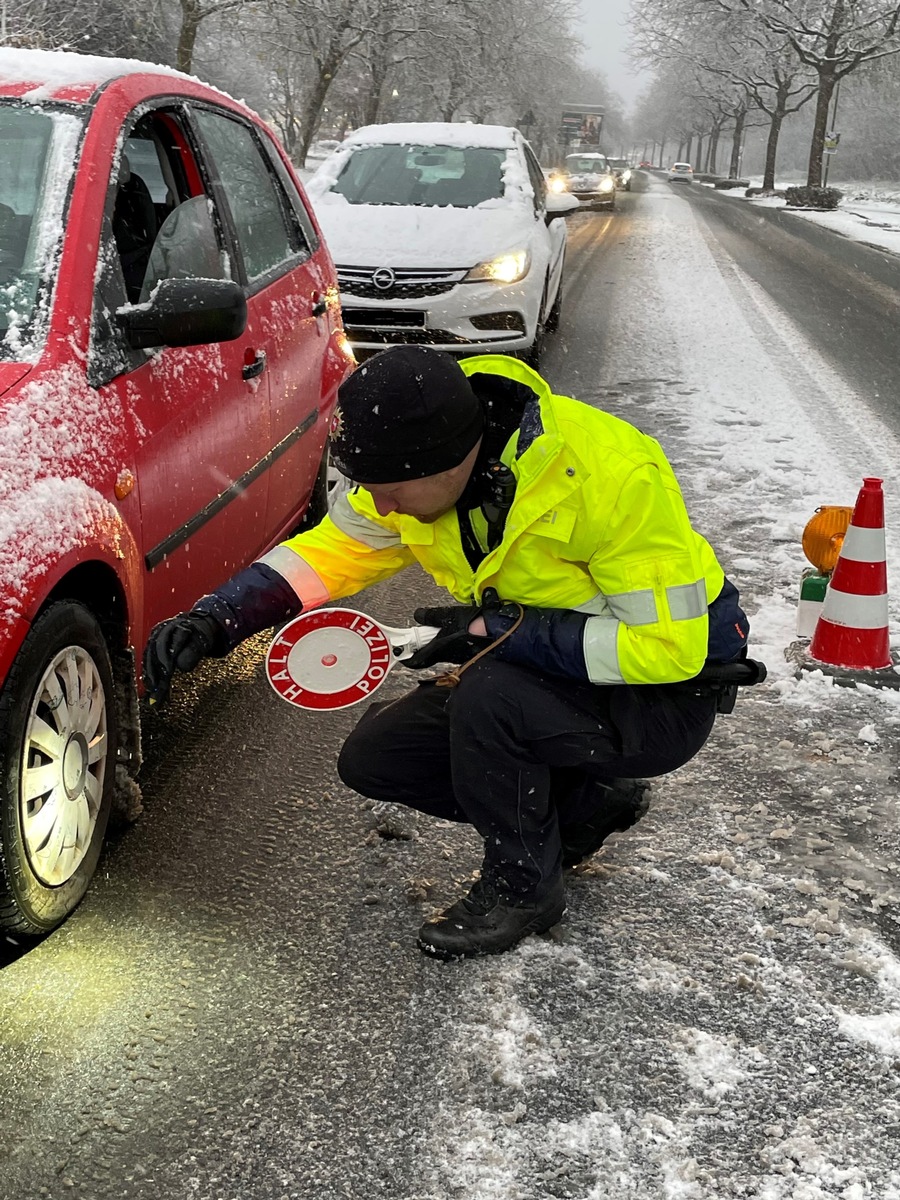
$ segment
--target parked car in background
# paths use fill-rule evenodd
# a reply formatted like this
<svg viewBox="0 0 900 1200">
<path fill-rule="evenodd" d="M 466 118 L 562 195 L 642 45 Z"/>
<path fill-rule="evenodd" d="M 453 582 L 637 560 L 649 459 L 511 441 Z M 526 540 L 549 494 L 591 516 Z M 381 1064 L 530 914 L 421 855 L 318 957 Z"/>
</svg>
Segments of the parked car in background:
<svg viewBox="0 0 900 1200">
<path fill-rule="evenodd" d="M 693 169 L 690 163 L 676 162 L 669 168 L 668 175 L 668 180 L 681 182 L 692 183 L 693 179 Z"/>
<path fill-rule="evenodd" d="M 548 191 L 544 174 L 530 146 L 515 128 L 464 123 L 408 123 L 375 125 L 354 131 L 306 184 L 336 263 L 345 329 L 355 349 L 369 352 L 394 343 L 428 344 L 448 351 L 519 353 L 536 361 L 546 332 L 559 326 L 566 231 L 561 217 L 578 208 L 577 200 Z"/>
<path fill-rule="evenodd" d="M 282 539 L 308 514 L 323 512 L 326 483 L 324 449 L 337 389 L 353 364 L 341 326 L 335 270 L 301 187 L 274 135 L 244 106 L 186 76 L 154 66 L 64 53 L 0 49 L 0 750 L 0 929 L 31 936 L 53 929 L 83 897 L 96 866 L 113 803 L 131 804 L 140 757 L 137 662 L 150 630 Z"/>
<path fill-rule="evenodd" d="M 616 179 L 604 154 L 591 152 L 567 155 L 565 161 L 565 179 L 568 192 L 573 195 L 585 206 L 591 209 L 615 210 Z"/>
<path fill-rule="evenodd" d="M 627 191 L 631 191 L 631 186 L 632 172 L 630 164 L 627 158 L 621 158 L 607 157 L 608 164 L 615 178 L 616 187 Z"/>
</svg>

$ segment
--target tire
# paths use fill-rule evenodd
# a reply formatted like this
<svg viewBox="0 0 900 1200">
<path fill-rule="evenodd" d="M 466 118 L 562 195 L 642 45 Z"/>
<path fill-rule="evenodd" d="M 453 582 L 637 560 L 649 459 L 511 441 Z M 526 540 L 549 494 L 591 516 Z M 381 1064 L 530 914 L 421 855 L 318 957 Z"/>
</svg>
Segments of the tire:
<svg viewBox="0 0 900 1200">
<path fill-rule="evenodd" d="M 329 480 L 329 454 L 326 448 L 319 466 L 311 494 L 306 508 L 296 527 L 291 531 L 291 536 L 304 532 L 315 527 L 328 514 Z"/>
<path fill-rule="evenodd" d="M 549 275 L 545 285 L 540 305 L 534 339 L 531 346 L 520 355 L 528 365 L 537 370 L 539 366 L 544 347 L 546 333 L 550 316 L 542 320 L 542 316 L 546 307 L 547 293 L 549 282 Z"/>
<path fill-rule="evenodd" d="M 556 296 L 552 307 L 547 317 L 545 324 L 545 328 L 547 332 L 555 332 L 559 329 L 563 303 L 564 267 L 564 262 L 560 274 Z"/>
<path fill-rule="evenodd" d="M 0 928 L 19 934 L 38 936 L 57 927 L 84 897 L 99 860 L 113 799 L 118 741 L 118 730 L 112 669 L 106 641 L 93 615 L 79 602 L 55 602 L 35 621 L 13 665 L 0 696 Z"/>
</svg>

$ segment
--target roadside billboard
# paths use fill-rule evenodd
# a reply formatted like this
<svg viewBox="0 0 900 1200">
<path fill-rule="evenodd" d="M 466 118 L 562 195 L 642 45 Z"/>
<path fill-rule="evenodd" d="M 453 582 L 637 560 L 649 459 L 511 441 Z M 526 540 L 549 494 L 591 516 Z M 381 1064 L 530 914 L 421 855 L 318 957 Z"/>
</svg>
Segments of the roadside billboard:
<svg viewBox="0 0 900 1200">
<path fill-rule="evenodd" d="M 604 113 L 603 105 L 573 104 L 565 106 L 562 112 L 560 131 L 560 140 L 564 146 L 575 145 L 599 147 Z"/>
</svg>

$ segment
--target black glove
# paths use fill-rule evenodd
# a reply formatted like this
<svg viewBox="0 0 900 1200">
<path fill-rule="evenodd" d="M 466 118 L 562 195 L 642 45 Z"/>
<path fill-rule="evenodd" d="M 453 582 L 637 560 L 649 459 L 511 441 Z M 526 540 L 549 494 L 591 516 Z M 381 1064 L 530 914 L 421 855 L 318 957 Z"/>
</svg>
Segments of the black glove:
<svg viewBox="0 0 900 1200">
<path fill-rule="evenodd" d="M 205 656 L 222 656 L 228 649 L 225 633 L 218 621 L 207 613 L 190 611 L 156 624 L 149 637 L 143 660 L 143 681 L 152 704 L 163 704 L 167 698 L 172 677 L 176 671 L 191 672 Z"/>
<path fill-rule="evenodd" d="M 491 644 L 494 639 L 490 637 L 479 637 L 468 633 L 468 626 L 487 611 L 500 608 L 499 597 L 494 589 L 489 588 L 484 591 L 481 605 L 458 605 L 445 607 L 423 608 L 415 610 L 414 619 L 418 624 L 438 627 L 441 631 L 432 641 L 403 662 L 404 666 L 417 670 L 432 666 L 439 662 L 463 663 Z"/>
</svg>

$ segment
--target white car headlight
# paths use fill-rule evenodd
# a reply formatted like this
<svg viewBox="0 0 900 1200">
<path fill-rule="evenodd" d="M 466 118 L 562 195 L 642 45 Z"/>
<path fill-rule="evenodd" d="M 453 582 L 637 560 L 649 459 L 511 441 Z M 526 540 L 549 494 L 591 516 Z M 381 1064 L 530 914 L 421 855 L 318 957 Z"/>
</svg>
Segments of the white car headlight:
<svg viewBox="0 0 900 1200">
<path fill-rule="evenodd" d="M 623 174 L 623 181 L 626 182 L 630 180 L 632 173 L 630 170 L 625 170 Z"/>
<path fill-rule="evenodd" d="M 567 183 L 565 179 L 559 176 L 557 176 L 550 179 L 548 183 L 548 190 L 555 193 L 563 193 L 567 191 Z"/>
<path fill-rule="evenodd" d="M 613 191 L 615 187 L 615 182 L 613 178 L 605 177 L 600 181 L 598 190 L 602 192 L 609 192 Z"/>
<path fill-rule="evenodd" d="M 526 276 L 530 268 L 531 260 L 529 251 L 523 249 L 500 255 L 491 260 L 479 264 L 470 270 L 465 277 L 465 281 L 487 281 L 508 284 L 517 282 Z"/>
</svg>

